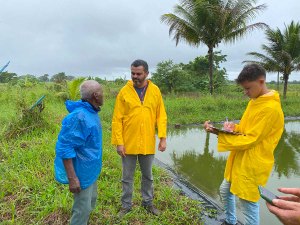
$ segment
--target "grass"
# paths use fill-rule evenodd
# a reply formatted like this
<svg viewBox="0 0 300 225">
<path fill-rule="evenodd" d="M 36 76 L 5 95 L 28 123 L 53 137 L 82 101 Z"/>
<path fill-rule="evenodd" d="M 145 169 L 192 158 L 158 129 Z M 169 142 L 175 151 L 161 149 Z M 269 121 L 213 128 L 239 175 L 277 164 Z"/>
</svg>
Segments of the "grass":
<svg viewBox="0 0 300 225">
<path fill-rule="evenodd" d="M 229 120 L 239 120 L 241 117 L 246 107 L 249 100 L 248 97 L 244 96 L 242 89 L 235 85 L 227 85 L 224 89 L 213 95 L 199 93 L 175 95 L 169 95 L 165 96 L 165 103 L 168 116 L 168 121 L 169 125 L 180 124 L 194 124 L 192 123 L 201 124 L 207 120 L 216 121 L 214 122 L 224 121 L 227 116 Z M 287 99 L 280 99 L 285 116 L 300 116 L 300 84 L 289 84 L 288 88 Z M 275 89 L 275 85 L 269 85 L 269 89 Z"/>
<path fill-rule="evenodd" d="M 22 89 L 0 86 L 0 104 L 1 110 L 7 112 L 0 115 L 0 120 L 4 122 L 1 133 L 0 156 L 0 224 L 68 224 L 72 203 L 72 196 L 68 190 L 68 186 L 59 184 L 54 180 L 53 165 L 55 145 L 63 117 L 67 114 L 63 101 L 57 97 L 50 85 L 41 85 L 30 88 Z M 98 195 L 97 206 L 91 215 L 90 224 L 200 224 L 200 218 L 201 206 L 199 202 L 193 201 L 172 188 L 172 181 L 168 174 L 160 168 L 154 167 L 155 203 L 163 213 L 160 217 L 154 217 L 146 213 L 141 206 L 140 185 L 141 175 L 139 170 L 136 174 L 134 195 L 133 199 L 134 207 L 133 212 L 127 215 L 121 220 L 116 216 L 121 206 L 120 202 L 121 192 L 121 163 L 120 158 L 116 153 L 115 148 L 110 144 L 111 122 L 115 95 L 113 87 L 105 86 L 106 96 L 106 103 L 100 114 L 103 127 L 103 169 L 98 182 Z M 40 96 L 46 94 L 44 111 L 40 114 L 41 118 L 27 116 L 27 110 Z M 24 128 L 27 132 L 19 132 L 20 128 Z M 34 129 L 25 129 L 35 124 Z M 47 120 L 47 124 L 40 122 Z"/>
<path fill-rule="evenodd" d="M 1 140 L 0 149 L 0 224 L 67 224 L 70 216 L 72 201 L 72 196 L 68 190 L 68 186 L 59 184 L 54 181 L 53 170 L 54 150 L 62 119 L 67 113 L 64 105 L 64 101 L 56 96 L 52 84 L 42 84 L 22 89 L 5 85 L 0 85 L 0 120 L 2 125 L 0 129 Z M 200 203 L 192 200 L 183 195 L 179 191 L 172 188 L 172 180 L 167 173 L 158 167 L 154 167 L 155 203 L 163 213 L 160 217 L 154 217 L 146 213 L 140 205 L 141 201 L 140 190 L 140 171 L 136 173 L 133 201 L 134 205 L 133 211 L 121 220 L 117 217 L 117 213 L 120 208 L 121 186 L 121 161 L 114 148 L 110 143 L 111 127 L 111 120 L 115 98 L 120 86 L 110 83 L 105 86 L 105 104 L 100 113 L 103 127 L 103 169 L 98 182 L 98 199 L 96 208 L 91 215 L 90 224 L 201 224 L 199 213 L 203 210 Z M 227 115 L 229 119 L 240 119 L 248 101 L 242 94 L 240 89 L 233 84 L 213 96 L 201 93 L 193 93 L 178 95 L 165 95 L 164 99 L 168 115 L 168 125 L 179 124 L 187 124 L 196 123 L 200 124 L 206 120 L 219 121 L 223 120 Z M 286 116 L 299 116 L 300 97 L 299 97 L 300 85 L 289 85 L 287 100 L 282 100 L 282 105 Z M 24 109 L 28 109 L 38 98 L 45 94 L 45 108 L 39 116 L 32 118 L 24 117 Z M 23 127 L 26 132 L 11 132 Z M 32 129 L 26 129 L 31 123 L 36 126 Z M 11 131 L 9 137 L 4 135 Z"/>
</svg>

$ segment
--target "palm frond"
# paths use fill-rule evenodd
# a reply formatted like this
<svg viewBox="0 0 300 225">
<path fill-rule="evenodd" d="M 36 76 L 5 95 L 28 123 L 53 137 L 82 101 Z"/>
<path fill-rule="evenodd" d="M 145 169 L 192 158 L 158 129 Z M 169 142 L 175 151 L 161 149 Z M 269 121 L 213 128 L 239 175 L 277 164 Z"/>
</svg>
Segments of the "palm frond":
<svg viewBox="0 0 300 225">
<path fill-rule="evenodd" d="M 80 84 L 86 79 L 82 77 L 78 77 L 80 78 L 77 78 L 69 82 L 68 83 L 68 95 L 70 100 L 76 100 L 80 98 L 80 94 L 79 89 Z"/>
<path fill-rule="evenodd" d="M 253 6 L 251 2 L 247 1 L 239 0 L 236 5 L 233 9 L 232 11 L 232 15 L 235 20 L 237 23 L 238 24 L 248 23 L 249 22 L 257 16 L 260 12 L 264 11 L 267 7 L 265 4 L 262 4 L 257 6 Z"/>
</svg>

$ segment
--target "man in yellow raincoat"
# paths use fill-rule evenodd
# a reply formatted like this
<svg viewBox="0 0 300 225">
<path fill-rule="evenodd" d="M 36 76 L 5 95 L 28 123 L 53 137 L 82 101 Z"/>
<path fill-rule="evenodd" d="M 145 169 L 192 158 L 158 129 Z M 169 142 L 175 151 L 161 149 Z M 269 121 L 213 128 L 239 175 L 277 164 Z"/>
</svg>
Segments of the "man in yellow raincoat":
<svg viewBox="0 0 300 225">
<path fill-rule="evenodd" d="M 241 201 L 243 214 L 245 218 L 245 225 L 259 225 L 259 204 L 258 202 L 260 197 L 258 189 L 258 185 L 265 186 L 274 164 L 274 159 L 273 152 L 279 141 L 284 128 L 284 116 L 282 110 L 278 92 L 268 89 L 265 82 L 266 76 L 265 69 L 257 64 L 251 64 L 245 66 L 235 81 L 243 87 L 245 93 L 250 99 L 247 107 L 238 125 L 230 122 L 225 122 L 223 127 L 227 130 L 242 133 L 242 135 L 236 135 L 220 132 L 213 128 L 209 121 L 205 122 L 204 126 L 207 131 L 213 133 L 218 134 L 218 151 L 231 151 L 227 161 L 223 181 L 220 187 L 220 192 L 223 203 L 224 201 L 226 218 L 223 224 L 227 225 L 237 223 L 235 212 L 235 196 L 238 196 Z"/>
<path fill-rule="evenodd" d="M 161 93 L 158 87 L 149 80 L 146 79 L 148 75 L 148 66 L 146 62 L 142 60 L 135 60 L 131 65 L 131 76 L 132 80 L 127 83 L 120 91 L 117 97 L 115 105 L 112 123 L 112 144 L 117 145 L 117 152 L 122 158 L 122 208 L 118 216 L 122 216 L 131 211 L 132 203 L 133 179 L 136 166 L 136 162 L 138 159 L 142 175 L 141 185 L 142 199 L 142 206 L 150 213 L 156 215 L 160 214 L 159 210 L 153 205 L 153 184 L 152 167 L 155 151 L 155 131 L 157 126 L 159 141 L 158 150 L 165 151 L 166 147 L 166 140 L 167 118 Z"/>
</svg>

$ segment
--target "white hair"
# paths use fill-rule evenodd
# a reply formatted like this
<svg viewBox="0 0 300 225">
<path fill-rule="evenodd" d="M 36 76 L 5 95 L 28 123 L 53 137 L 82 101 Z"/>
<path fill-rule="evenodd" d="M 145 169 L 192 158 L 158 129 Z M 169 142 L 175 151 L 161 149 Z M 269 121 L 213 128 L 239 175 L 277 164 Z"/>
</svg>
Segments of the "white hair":
<svg viewBox="0 0 300 225">
<path fill-rule="evenodd" d="M 90 99 L 94 93 L 98 91 L 103 89 L 102 88 L 100 84 L 97 81 L 93 80 L 85 80 L 80 86 L 80 90 L 81 98 L 84 99 Z"/>
</svg>

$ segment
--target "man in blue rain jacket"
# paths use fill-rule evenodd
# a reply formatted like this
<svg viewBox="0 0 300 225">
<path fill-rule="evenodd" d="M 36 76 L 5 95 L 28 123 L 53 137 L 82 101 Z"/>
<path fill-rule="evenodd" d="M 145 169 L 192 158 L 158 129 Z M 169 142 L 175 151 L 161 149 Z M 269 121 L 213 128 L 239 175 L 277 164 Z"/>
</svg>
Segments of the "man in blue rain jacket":
<svg viewBox="0 0 300 225">
<path fill-rule="evenodd" d="M 103 102 L 103 91 L 101 86 L 98 82 L 91 80 L 83 82 L 80 87 L 81 100 L 77 101 L 66 101 L 66 107 L 69 113 L 64 119 L 62 123 L 62 127 L 56 145 L 56 156 L 54 164 L 55 170 L 55 177 L 58 182 L 65 184 L 69 184 L 69 190 L 73 193 L 74 199 L 74 203 L 72 208 L 71 225 L 84 225 L 88 223 L 90 213 L 94 209 L 97 196 L 97 179 L 101 171 L 102 165 L 102 129 L 100 120 L 98 113 Z"/>
</svg>

